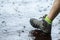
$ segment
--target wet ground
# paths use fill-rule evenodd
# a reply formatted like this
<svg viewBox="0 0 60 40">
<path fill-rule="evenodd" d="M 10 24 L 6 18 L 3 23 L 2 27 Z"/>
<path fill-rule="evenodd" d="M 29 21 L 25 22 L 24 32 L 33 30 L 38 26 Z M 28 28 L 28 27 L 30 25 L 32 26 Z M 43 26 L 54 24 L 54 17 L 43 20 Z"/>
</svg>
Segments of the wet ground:
<svg viewBox="0 0 60 40">
<path fill-rule="evenodd" d="M 34 30 L 36 29 L 31 26 L 29 20 L 30 22 L 30 18 L 34 18 L 38 19 L 46 14 L 48 14 L 52 6 L 53 2 L 53 0 L 0 0 L 0 40 L 44 40 L 42 39 L 47 40 L 52 40 L 50 39 L 55 40 L 60 40 L 60 15 L 57 16 L 53 22 L 52 27 L 51 36 L 49 35 L 44 34 L 42 31 L 36 30 Z M 31 34 L 33 36 L 28 36 Z"/>
</svg>

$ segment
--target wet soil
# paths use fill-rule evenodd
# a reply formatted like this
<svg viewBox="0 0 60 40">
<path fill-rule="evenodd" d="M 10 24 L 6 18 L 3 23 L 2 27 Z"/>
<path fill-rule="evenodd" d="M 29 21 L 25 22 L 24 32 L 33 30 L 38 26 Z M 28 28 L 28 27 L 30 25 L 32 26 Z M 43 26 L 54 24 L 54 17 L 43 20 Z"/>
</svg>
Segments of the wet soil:
<svg viewBox="0 0 60 40">
<path fill-rule="evenodd" d="M 33 36 L 36 38 L 33 40 L 51 40 L 51 34 L 46 34 L 40 30 L 33 30 L 30 32 L 32 37 Z"/>
</svg>

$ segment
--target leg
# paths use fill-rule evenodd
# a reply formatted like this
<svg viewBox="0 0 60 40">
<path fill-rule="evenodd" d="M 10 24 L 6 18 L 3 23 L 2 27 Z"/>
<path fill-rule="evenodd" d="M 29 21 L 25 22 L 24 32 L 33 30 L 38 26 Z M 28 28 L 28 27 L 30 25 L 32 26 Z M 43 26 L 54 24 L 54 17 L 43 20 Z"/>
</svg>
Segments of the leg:
<svg viewBox="0 0 60 40">
<path fill-rule="evenodd" d="M 60 0 L 55 0 L 53 5 L 51 9 L 49 14 L 47 15 L 49 19 L 53 20 L 57 15 L 59 13 L 60 9 Z"/>
<path fill-rule="evenodd" d="M 33 27 L 41 29 L 44 33 L 52 34 L 51 33 L 51 27 L 52 21 L 58 14 L 60 10 L 60 0 L 55 0 L 53 5 L 52 8 L 49 13 L 46 17 L 39 21 L 40 20 L 34 19 L 35 18 L 30 19 L 30 22 Z"/>
</svg>

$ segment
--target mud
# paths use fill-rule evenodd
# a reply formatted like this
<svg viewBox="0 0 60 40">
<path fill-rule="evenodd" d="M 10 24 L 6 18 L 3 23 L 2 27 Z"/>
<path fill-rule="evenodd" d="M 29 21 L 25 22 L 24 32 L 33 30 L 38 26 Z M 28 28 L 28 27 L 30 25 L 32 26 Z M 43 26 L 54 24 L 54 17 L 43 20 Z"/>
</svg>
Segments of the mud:
<svg viewBox="0 0 60 40">
<path fill-rule="evenodd" d="M 32 30 L 30 33 L 32 34 L 30 35 L 36 38 L 33 40 L 53 40 L 51 38 L 51 34 L 46 34 L 41 31 L 41 30 Z"/>
</svg>

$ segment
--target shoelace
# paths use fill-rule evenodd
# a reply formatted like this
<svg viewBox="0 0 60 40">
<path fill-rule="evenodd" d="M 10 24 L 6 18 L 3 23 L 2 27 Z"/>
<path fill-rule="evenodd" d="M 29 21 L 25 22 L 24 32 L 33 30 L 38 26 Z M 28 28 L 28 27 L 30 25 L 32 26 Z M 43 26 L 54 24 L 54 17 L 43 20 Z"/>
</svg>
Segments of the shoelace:
<svg viewBox="0 0 60 40">
<path fill-rule="evenodd" d="M 40 19 L 44 19 L 47 15 L 46 13 L 44 16 L 39 18 Z"/>
</svg>

